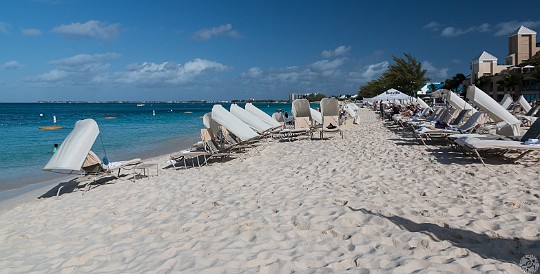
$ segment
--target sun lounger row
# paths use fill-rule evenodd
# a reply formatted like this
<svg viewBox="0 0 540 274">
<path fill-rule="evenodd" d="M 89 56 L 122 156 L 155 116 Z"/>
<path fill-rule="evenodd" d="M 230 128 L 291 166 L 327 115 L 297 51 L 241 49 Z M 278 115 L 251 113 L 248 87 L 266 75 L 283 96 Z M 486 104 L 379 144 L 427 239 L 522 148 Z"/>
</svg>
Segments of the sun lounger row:
<svg viewBox="0 0 540 274">
<path fill-rule="evenodd" d="M 343 135 L 339 126 L 339 108 L 337 98 L 326 98 L 321 101 L 321 112 L 310 108 L 308 99 L 297 99 L 292 102 L 292 113 L 294 117 L 294 128 L 289 128 L 248 102 L 244 109 L 233 103 L 229 111 L 220 105 L 214 105 L 211 112 L 203 115 L 203 123 L 206 128 L 201 130 L 201 145 L 197 148 L 181 151 L 172 155 L 169 164 L 173 165 L 181 164 L 186 168 L 188 161 L 199 166 L 204 165 L 212 158 L 222 158 L 239 155 L 238 152 L 255 147 L 251 143 L 257 140 L 269 138 L 291 140 L 303 135 L 312 138 L 315 132 L 320 133 L 320 139 L 324 138 L 324 133 L 338 133 L 343 139 Z"/>
<path fill-rule="evenodd" d="M 522 127 L 522 121 L 508 111 L 512 98 L 508 97 L 499 103 L 477 87 L 471 85 L 467 91 L 467 97 L 472 104 L 480 110 L 477 110 L 460 98 L 456 99 L 453 94 L 446 97 L 449 104 L 449 108 L 434 110 L 430 120 L 420 121 L 396 119 L 396 123 L 403 124 L 415 129 L 412 133 L 425 145 L 428 140 L 441 140 L 443 144 L 448 144 L 465 151 L 469 151 L 485 165 L 484 161 L 480 154 L 484 152 L 495 152 L 502 154 L 509 152 L 518 152 L 518 156 L 512 160 L 517 160 L 534 151 L 540 151 L 540 123 L 539 119 L 532 120 L 532 123 L 528 129 Z M 524 110 L 529 109 L 529 115 L 535 112 L 538 107 L 530 108 L 519 98 L 518 102 Z M 444 125 L 444 128 L 436 128 L 435 123 Z M 457 116 L 453 116 L 459 107 L 461 110 Z M 486 134 L 487 130 L 491 129 L 492 134 Z M 481 127 L 484 132 L 477 132 Z M 452 120 L 446 120 L 450 116 Z"/>
</svg>

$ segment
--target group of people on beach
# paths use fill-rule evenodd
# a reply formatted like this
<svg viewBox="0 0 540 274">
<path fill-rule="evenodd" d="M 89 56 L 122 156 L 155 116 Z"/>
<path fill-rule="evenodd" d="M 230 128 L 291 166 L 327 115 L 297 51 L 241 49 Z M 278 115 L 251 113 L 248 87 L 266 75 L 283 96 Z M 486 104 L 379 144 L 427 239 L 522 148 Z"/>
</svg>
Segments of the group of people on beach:
<svg viewBox="0 0 540 274">
<path fill-rule="evenodd" d="M 272 114 L 272 118 L 273 118 L 279 122 L 283 122 L 285 124 L 290 124 L 294 122 L 293 117 L 290 117 L 288 112 L 281 109 L 276 109 L 276 111 Z"/>
<path fill-rule="evenodd" d="M 428 116 L 432 113 L 423 113 L 424 109 L 418 105 L 413 104 L 405 105 L 404 106 L 394 103 L 386 103 L 382 101 L 375 101 L 373 105 L 373 110 L 379 110 L 381 116 L 380 116 L 383 121 L 385 117 L 389 119 L 395 115 L 399 115 L 402 117 L 415 117 Z"/>
</svg>

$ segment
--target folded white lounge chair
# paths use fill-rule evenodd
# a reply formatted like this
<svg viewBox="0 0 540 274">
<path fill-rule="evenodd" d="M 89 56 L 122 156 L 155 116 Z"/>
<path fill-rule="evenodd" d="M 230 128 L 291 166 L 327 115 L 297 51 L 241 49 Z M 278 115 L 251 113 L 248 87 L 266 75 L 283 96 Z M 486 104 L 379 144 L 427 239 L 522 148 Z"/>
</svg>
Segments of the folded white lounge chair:
<svg viewBox="0 0 540 274">
<path fill-rule="evenodd" d="M 220 105 L 214 105 L 212 109 L 211 119 L 218 123 L 220 125 L 224 127 L 230 132 L 240 139 L 241 142 L 247 142 L 253 140 L 258 139 L 262 136 L 256 132 L 248 125 Z"/>
<path fill-rule="evenodd" d="M 523 112 L 524 113 L 528 113 L 532 108 L 530 104 L 528 102 L 524 97 L 522 94 L 518 99 L 517 102 L 520 106 Z"/>
<path fill-rule="evenodd" d="M 359 108 L 356 104 L 352 103 L 347 103 L 344 108 L 344 109 L 349 115 L 353 120 L 353 123 L 356 124 L 358 123 L 358 115 L 357 110 L 358 112 Z"/>
<path fill-rule="evenodd" d="M 272 126 L 272 129 L 276 129 L 284 127 L 283 126 L 283 125 L 266 113 L 252 104 L 250 103 L 246 103 L 245 108 L 245 110 L 257 117 L 264 122 Z"/>
<path fill-rule="evenodd" d="M 45 171 L 67 174 L 74 174 L 74 173 L 93 176 L 93 182 L 100 178 L 107 176 L 114 176 L 113 171 L 118 171 L 117 177 L 119 177 L 121 170 L 129 166 L 133 166 L 142 163 L 141 159 L 134 159 L 127 161 L 111 162 L 104 165 L 91 149 L 99 133 L 99 128 L 94 119 L 86 119 L 77 121 L 73 129 L 59 147 L 57 151 L 53 155 L 43 169 Z M 85 185 L 85 191 L 90 190 L 90 182 Z M 57 194 L 58 196 L 62 187 L 59 187 Z"/>
<path fill-rule="evenodd" d="M 452 107 L 460 111 L 465 110 L 470 110 L 470 112 L 469 116 L 475 113 L 477 111 L 474 108 L 459 96 L 453 92 L 449 90 L 447 91 L 446 92 L 446 99 Z"/>
<path fill-rule="evenodd" d="M 473 85 L 468 87 L 467 94 L 467 98 L 472 101 L 475 106 L 476 106 L 488 115 L 495 123 L 499 123 L 496 133 L 500 135 L 509 136 L 520 136 L 520 127 L 521 121 L 514 116 L 492 98 L 480 89 Z"/>
<path fill-rule="evenodd" d="M 322 113 L 312 108 L 310 108 L 310 114 L 312 119 L 313 125 L 314 127 L 318 125 L 322 125 L 323 121 Z"/>
<path fill-rule="evenodd" d="M 258 133 L 262 135 L 263 134 L 268 133 L 275 127 L 263 121 L 256 116 L 244 109 L 240 107 L 236 104 L 231 104 L 230 109 L 230 113 L 231 113 Z"/>
<path fill-rule="evenodd" d="M 499 103 L 503 108 L 508 110 L 512 104 L 513 103 L 513 99 L 511 95 L 506 93 L 507 94 L 504 94 L 503 98 Z"/>
</svg>

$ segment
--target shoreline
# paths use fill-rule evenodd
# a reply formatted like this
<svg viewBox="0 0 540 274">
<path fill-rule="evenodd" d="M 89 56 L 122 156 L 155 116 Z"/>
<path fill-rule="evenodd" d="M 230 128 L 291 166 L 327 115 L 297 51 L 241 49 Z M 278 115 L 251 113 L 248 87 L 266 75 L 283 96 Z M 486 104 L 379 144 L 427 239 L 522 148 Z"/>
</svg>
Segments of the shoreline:
<svg viewBox="0 0 540 274">
<path fill-rule="evenodd" d="M 6 210 L 14 207 L 20 204 L 34 200 L 59 184 L 80 176 L 76 174 L 65 174 L 57 178 L 39 181 L 16 188 L 0 191 L 0 211 Z M 164 145 L 160 146 L 158 150 L 153 150 L 153 152 L 140 155 L 143 162 L 153 162 L 160 158 L 162 158 L 181 150 L 191 148 L 192 144 L 198 141 L 195 134 L 182 138 L 178 149 L 172 150 L 173 146 L 172 144 Z"/>
</svg>

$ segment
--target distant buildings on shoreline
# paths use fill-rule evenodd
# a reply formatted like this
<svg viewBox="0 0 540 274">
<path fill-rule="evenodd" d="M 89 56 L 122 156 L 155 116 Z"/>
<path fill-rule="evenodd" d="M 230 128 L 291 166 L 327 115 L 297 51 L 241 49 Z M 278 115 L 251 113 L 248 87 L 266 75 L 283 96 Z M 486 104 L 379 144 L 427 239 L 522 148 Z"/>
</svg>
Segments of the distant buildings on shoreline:
<svg viewBox="0 0 540 274">
<path fill-rule="evenodd" d="M 536 79 L 533 75 L 539 64 L 535 66 L 527 63 L 531 58 L 536 57 L 540 58 L 540 43 L 537 43 L 537 32 L 522 25 L 508 37 L 508 54 L 505 58 L 505 64 L 498 64 L 498 58 L 486 51 L 484 51 L 471 61 L 471 78 L 466 84 L 473 83 L 497 100 L 501 100 L 505 93 L 513 94 L 516 100 L 518 96 L 523 95 L 528 101 L 532 101 L 540 99 L 540 79 Z M 505 80 L 507 84 L 501 84 Z M 514 85 L 507 83 L 515 83 Z"/>
</svg>

